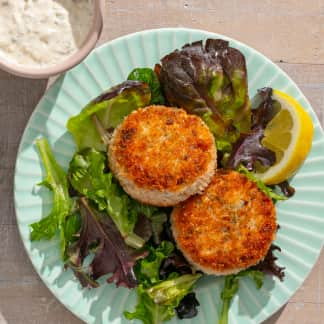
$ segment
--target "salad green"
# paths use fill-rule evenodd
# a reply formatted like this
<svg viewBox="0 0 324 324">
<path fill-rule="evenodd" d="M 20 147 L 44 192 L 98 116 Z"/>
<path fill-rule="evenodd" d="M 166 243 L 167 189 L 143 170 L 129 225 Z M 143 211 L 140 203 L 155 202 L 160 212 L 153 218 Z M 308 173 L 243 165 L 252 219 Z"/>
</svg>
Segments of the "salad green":
<svg viewBox="0 0 324 324">
<path fill-rule="evenodd" d="M 170 256 L 174 249 L 174 245 L 169 241 L 162 241 L 160 245 L 156 248 L 150 246 L 148 247 L 149 251 L 149 255 L 144 259 L 139 261 L 135 266 L 135 270 L 136 276 L 145 288 L 153 285 L 160 281 L 160 268 L 162 263 L 166 258 Z"/>
<path fill-rule="evenodd" d="M 203 119 L 208 121 L 208 125 L 216 138 L 216 143 L 218 150 L 222 149 L 225 140 L 227 143 L 226 148 L 235 142 L 241 133 L 249 131 L 251 120 L 251 113 L 248 95 L 247 77 L 246 64 L 244 56 L 241 52 L 234 48 L 230 47 L 227 41 L 219 39 L 208 39 L 203 47 L 203 41 L 199 41 L 183 46 L 182 50 L 176 50 L 161 59 L 161 66 L 157 69 L 162 86 L 167 100 L 171 105 L 181 107 L 185 109 L 190 113 L 194 113 L 204 117 Z"/>
<path fill-rule="evenodd" d="M 257 171 L 258 167 L 265 169 L 273 165 L 276 160 L 275 153 L 269 149 L 263 146 L 261 142 L 264 136 L 264 132 L 267 125 L 278 112 L 280 108 L 280 104 L 272 99 L 272 88 L 260 88 L 252 100 L 251 127 L 250 131 L 247 133 L 242 133 L 234 145 L 230 155 L 226 163 L 226 168 L 236 169 L 241 163 L 250 171 Z"/>
<path fill-rule="evenodd" d="M 162 93 L 162 91 L 160 83 L 156 74 L 152 69 L 148 68 L 136 68 L 128 75 L 127 79 L 130 80 L 135 80 L 143 82 L 150 86 L 151 96 L 150 104 L 161 105 L 165 104 L 165 99 Z"/>
<path fill-rule="evenodd" d="M 137 289 L 139 300 L 134 313 L 126 312 L 124 313 L 127 319 L 140 319 L 143 323 L 152 324 L 158 324 L 171 319 L 175 314 L 175 308 L 179 305 L 181 301 L 192 289 L 195 283 L 201 276 L 201 274 L 188 274 L 178 277 L 169 279 L 145 289 L 143 285 L 140 285 Z"/>
<path fill-rule="evenodd" d="M 57 163 L 47 140 L 43 138 L 36 141 L 36 144 L 46 171 L 46 176 L 42 182 L 39 185 L 45 186 L 53 192 L 53 207 L 50 213 L 44 218 L 38 222 L 31 224 L 31 233 L 30 237 L 32 242 L 33 241 L 44 239 L 48 240 L 54 237 L 54 236 L 58 230 L 60 234 L 61 246 L 61 253 L 64 259 L 68 241 L 70 241 L 73 230 L 77 227 L 76 221 L 71 221 L 67 222 L 67 218 L 71 214 L 73 203 L 69 195 L 68 188 L 68 183 L 65 171 Z"/>
<path fill-rule="evenodd" d="M 229 310 L 231 301 L 238 291 L 239 287 L 239 282 L 240 278 L 244 277 L 248 277 L 252 279 L 259 290 L 262 287 L 264 279 L 264 273 L 258 270 L 247 269 L 242 271 L 237 274 L 229 275 L 225 277 L 225 281 L 223 289 L 221 293 L 222 305 L 221 313 L 219 321 L 219 324 L 226 324 L 229 322 L 228 319 Z"/>
<path fill-rule="evenodd" d="M 105 172 L 107 163 L 105 154 L 89 147 L 76 153 L 71 160 L 68 173 L 69 180 L 72 186 L 79 194 L 83 195 L 96 203 L 99 210 L 101 211 L 105 210 L 112 219 L 127 244 L 135 248 L 139 248 L 143 246 L 145 242 L 143 239 L 134 233 L 134 228 L 138 218 L 138 213 L 149 215 L 157 208 L 149 206 L 144 206 L 140 203 L 133 200 L 125 193 L 118 183 L 114 180 L 111 172 Z"/>
<path fill-rule="evenodd" d="M 151 91 L 147 84 L 137 81 L 126 81 L 108 90 L 93 100 L 83 109 L 81 113 L 74 117 L 70 118 L 67 124 L 67 128 L 74 138 L 79 150 L 85 148 L 90 147 L 102 151 L 106 151 L 106 144 L 102 137 L 105 135 L 101 132 L 98 132 L 98 122 L 100 129 L 105 130 L 116 127 L 123 119 L 127 115 L 133 110 L 139 107 L 143 107 L 149 104 L 151 99 Z M 94 117 L 96 117 L 97 123 L 94 122 Z"/>
</svg>

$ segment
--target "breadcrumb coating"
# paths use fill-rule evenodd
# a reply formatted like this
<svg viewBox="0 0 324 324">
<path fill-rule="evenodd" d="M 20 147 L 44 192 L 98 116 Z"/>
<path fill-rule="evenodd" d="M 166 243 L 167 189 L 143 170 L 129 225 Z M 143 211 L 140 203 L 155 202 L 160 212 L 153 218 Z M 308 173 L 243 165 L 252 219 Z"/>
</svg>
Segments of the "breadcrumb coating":
<svg viewBox="0 0 324 324">
<path fill-rule="evenodd" d="M 195 195 L 175 207 L 172 213 L 172 230 L 179 249 L 189 261 L 199 269 L 210 274 L 222 275 L 236 273 L 256 264 L 264 258 L 275 236 L 277 227 L 275 208 L 271 199 L 258 188 L 256 184 L 245 176 L 235 171 L 217 170 L 210 184 L 201 195 Z"/>
<path fill-rule="evenodd" d="M 135 111 L 128 115 L 119 127 L 115 130 L 109 147 L 108 154 L 110 167 L 126 191 L 135 198 L 144 202 L 160 205 L 172 205 L 187 198 L 191 195 L 202 191 L 208 184 L 214 172 L 216 165 L 216 150 L 213 136 L 206 125 L 198 116 L 187 114 L 183 109 L 160 106 L 150 106 Z M 142 195 L 152 195 L 166 194 L 165 199 L 171 202 L 158 204 Z"/>
</svg>

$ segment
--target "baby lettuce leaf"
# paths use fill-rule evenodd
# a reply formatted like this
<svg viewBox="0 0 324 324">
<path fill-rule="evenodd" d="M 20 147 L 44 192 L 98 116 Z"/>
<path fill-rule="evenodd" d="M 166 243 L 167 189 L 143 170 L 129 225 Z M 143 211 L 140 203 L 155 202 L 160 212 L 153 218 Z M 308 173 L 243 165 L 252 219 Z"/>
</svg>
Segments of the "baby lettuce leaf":
<svg viewBox="0 0 324 324">
<path fill-rule="evenodd" d="M 107 204 L 105 198 L 105 192 L 110 186 L 112 181 L 112 177 L 111 173 L 105 173 L 106 165 L 106 158 L 105 154 L 89 147 L 79 152 L 75 153 L 71 160 L 69 165 L 68 176 L 70 182 L 74 190 L 83 195 L 91 199 L 97 203 L 100 210 L 104 210 Z"/>
<path fill-rule="evenodd" d="M 152 236 L 152 229 L 151 222 L 147 217 L 142 214 L 138 214 L 137 219 L 137 221 L 134 228 L 134 232 L 146 242 L 149 241 Z"/>
<path fill-rule="evenodd" d="M 164 224 L 167 222 L 168 218 L 166 213 L 164 212 L 157 212 L 150 218 L 151 222 L 152 232 L 153 236 L 153 240 L 155 244 L 160 244 L 161 242 L 161 235 L 164 229 Z"/>
<path fill-rule="evenodd" d="M 159 73 L 159 78 L 167 101 L 172 105 L 184 108 L 190 113 L 194 113 L 202 116 L 208 112 L 208 125 L 211 129 L 217 140 L 225 140 L 231 143 L 236 140 L 240 132 L 247 132 L 250 128 L 251 115 L 248 94 L 246 65 L 244 56 L 240 51 L 229 46 L 227 41 L 219 39 L 208 39 L 205 45 L 200 41 L 185 45 L 181 50 L 176 50 L 161 59 L 161 65 L 156 68 Z"/>
<path fill-rule="evenodd" d="M 136 214 L 140 214 L 144 215 L 148 218 L 150 219 L 161 209 L 155 206 L 143 204 L 136 200 L 132 199 L 131 202 L 131 208 Z"/>
<path fill-rule="evenodd" d="M 166 209 L 160 208 L 154 206 L 148 205 L 143 204 L 135 200 L 132 200 L 130 209 L 131 209 L 133 213 L 135 213 L 139 215 L 144 215 L 146 219 L 148 219 L 149 220 L 150 228 L 151 235 L 153 235 L 153 240 L 156 245 L 160 244 L 161 242 L 161 234 L 164 228 L 163 226 L 167 222 L 168 218 L 166 211 Z M 136 226 L 138 227 L 138 223 Z"/>
<path fill-rule="evenodd" d="M 163 281 L 147 289 L 148 295 L 153 299 L 156 304 L 170 305 L 174 307 L 177 307 L 182 298 L 189 293 L 192 289 L 195 283 L 203 274 L 197 273 L 195 274 L 187 274 L 174 278 Z"/>
<path fill-rule="evenodd" d="M 223 289 L 221 293 L 221 298 L 223 303 L 222 306 L 221 313 L 219 321 L 219 324 L 227 324 L 229 323 L 228 319 L 228 315 L 231 301 L 235 295 L 238 291 L 239 287 L 239 279 L 246 276 L 251 278 L 254 282 L 258 290 L 262 287 L 264 280 L 264 273 L 260 271 L 256 270 L 247 269 L 242 271 L 237 274 L 229 275 L 225 277 L 225 281 Z"/>
<path fill-rule="evenodd" d="M 146 206 L 132 200 L 122 189 L 110 172 L 106 172 L 106 155 L 102 152 L 97 151 L 92 148 L 87 148 L 75 154 L 70 163 L 68 174 L 69 179 L 72 186 L 76 191 L 85 196 L 97 204 L 99 211 L 105 210 L 112 219 L 120 232 L 126 243 L 135 248 L 141 248 L 145 242 L 143 239 L 134 233 L 134 228 L 138 219 L 139 214 L 149 215 L 155 211 L 155 207 Z"/>
<path fill-rule="evenodd" d="M 81 223 L 81 219 L 79 213 L 74 212 L 74 213 L 69 214 L 66 219 L 64 226 L 64 233 L 67 249 L 69 245 L 70 245 L 78 239 L 78 232 L 80 231 Z"/>
<path fill-rule="evenodd" d="M 148 68 L 135 68 L 128 76 L 127 80 L 134 80 L 141 81 L 149 85 L 151 92 L 151 99 L 150 104 L 161 105 L 165 104 L 165 100 L 163 96 L 161 86 L 158 78 L 156 74 L 152 69 Z"/>
<path fill-rule="evenodd" d="M 142 285 L 139 285 L 137 289 L 136 289 L 138 297 L 138 303 L 134 312 L 125 311 L 124 315 L 128 320 L 132 320 L 136 319 L 141 320 L 143 324 L 160 324 L 173 318 L 174 314 L 174 308 L 171 306 L 161 304 L 161 305 L 154 303 L 154 302 L 143 287 Z"/>
<path fill-rule="evenodd" d="M 138 261 L 135 267 L 135 272 L 137 278 L 141 284 L 146 287 L 151 286 L 156 283 L 161 281 L 159 273 L 162 262 L 165 259 L 171 254 L 174 249 L 174 245 L 168 241 L 162 241 L 160 245 L 156 249 L 149 245 L 149 255 L 145 258 Z"/>
<path fill-rule="evenodd" d="M 237 142 L 234 144 L 232 152 L 227 162 L 226 167 L 236 169 L 241 163 L 250 171 L 255 170 L 257 166 L 258 162 L 264 167 L 269 167 L 275 163 L 276 159 L 274 152 L 264 147 L 261 142 L 264 136 L 264 131 L 267 125 L 280 109 L 280 104 L 272 99 L 272 88 L 261 88 L 252 101 L 252 126 L 250 131 L 241 135 Z"/>
<path fill-rule="evenodd" d="M 115 128 L 123 119 L 127 115 L 132 111 L 140 107 L 146 106 L 150 103 L 151 95 L 150 89 L 148 85 L 142 82 L 136 81 L 126 81 L 111 88 L 93 100 L 87 105 L 83 109 L 78 115 L 70 118 L 67 124 L 67 128 L 73 136 L 79 150 L 87 147 L 91 147 L 102 151 L 106 151 L 106 146 L 104 144 L 93 119 L 96 117 L 104 129 L 108 129 Z"/>
<path fill-rule="evenodd" d="M 177 273 L 181 275 L 185 274 L 189 274 L 193 273 L 193 268 L 192 266 L 183 255 L 179 249 L 175 248 L 173 252 L 162 262 L 160 269 L 160 278 L 164 280 L 174 273 Z M 163 231 L 161 237 L 162 240 L 166 240 L 172 242 L 176 247 L 176 243 L 172 233 L 170 221 L 164 222 Z"/>
<path fill-rule="evenodd" d="M 175 309 L 180 303 L 183 298 L 189 293 L 190 293 L 195 283 L 201 276 L 201 274 L 190 274 L 163 281 L 149 288 L 144 288 L 144 285 L 139 285 L 137 289 L 138 299 L 138 303 L 134 312 L 132 313 L 128 312 L 124 312 L 125 317 L 130 320 L 135 319 L 139 319 L 145 324 L 160 324 L 164 321 L 170 320 L 175 314 Z"/>
<path fill-rule="evenodd" d="M 107 283 L 115 282 L 117 286 L 122 286 L 130 288 L 137 286 L 137 280 L 133 270 L 133 266 L 137 259 L 145 256 L 147 252 L 137 252 L 126 245 L 120 233 L 110 218 L 105 214 L 101 213 L 91 206 L 85 197 L 80 199 L 80 208 L 82 224 L 79 236 L 79 240 L 74 243 L 69 249 L 69 260 L 66 265 L 72 269 L 83 286 L 94 287 L 98 285 L 96 280 L 105 274 L 112 273 L 112 276 L 107 279 Z M 94 251 L 94 257 L 86 271 L 82 268 L 84 259 L 92 251 Z"/>
<path fill-rule="evenodd" d="M 37 222 L 30 225 L 31 229 L 30 237 L 32 241 L 43 240 L 41 239 L 50 240 L 58 231 L 60 232 L 61 248 L 62 257 L 64 258 L 67 244 L 66 235 L 66 220 L 72 209 L 72 201 L 69 195 L 68 188 L 68 180 L 65 172 L 57 162 L 46 138 L 36 139 L 36 144 L 42 161 L 46 172 L 46 176 L 40 184 L 46 187 L 53 192 L 53 206 L 51 212 L 44 218 Z M 75 226 L 69 225 L 69 233 L 75 230 Z"/>
</svg>

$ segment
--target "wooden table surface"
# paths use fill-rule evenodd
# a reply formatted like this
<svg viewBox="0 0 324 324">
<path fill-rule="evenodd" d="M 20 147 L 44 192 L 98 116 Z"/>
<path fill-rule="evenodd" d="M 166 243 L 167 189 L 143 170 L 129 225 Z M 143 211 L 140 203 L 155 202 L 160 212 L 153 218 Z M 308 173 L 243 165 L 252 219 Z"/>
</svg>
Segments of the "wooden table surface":
<svg viewBox="0 0 324 324">
<path fill-rule="evenodd" d="M 263 0 L 228 1 L 210 0 L 106 0 L 105 25 L 100 43 L 128 33 L 150 28 L 183 26 L 208 30 L 224 34 L 239 40 L 259 50 L 275 62 L 294 79 L 311 103 L 322 125 L 324 124 L 324 0 L 283 0 L 279 1 Z M 39 323 L 53 324 L 64 323 L 79 323 L 81 322 L 59 303 L 44 285 L 34 270 L 25 252 L 17 231 L 12 192 L 15 157 L 20 138 L 31 113 L 51 80 L 29 80 L 16 77 L 0 71 L 0 233 L 0 323 L 24 324 Z M 272 324 L 302 323 L 309 324 L 324 323 L 324 252 L 303 285 L 284 307 L 265 323 Z"/>
</svg>

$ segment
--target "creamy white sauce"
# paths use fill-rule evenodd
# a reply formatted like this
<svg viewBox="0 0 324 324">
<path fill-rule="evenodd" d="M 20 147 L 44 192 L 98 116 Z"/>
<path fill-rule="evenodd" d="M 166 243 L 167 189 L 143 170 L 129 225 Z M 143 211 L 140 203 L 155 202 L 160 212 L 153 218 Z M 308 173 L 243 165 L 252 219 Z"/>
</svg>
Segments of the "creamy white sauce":
<svg viewBox="0 0 324 324">
<path fill-rule="evenodd" d="M 81 46 L 86 38 L 92 26 L 94 13 L 93 0 L 0 0 L 0 56 L 5 58 L 18 64 L 30 67 L 41 67 L 54 65 L 76 52 Z"/>
</svg>

